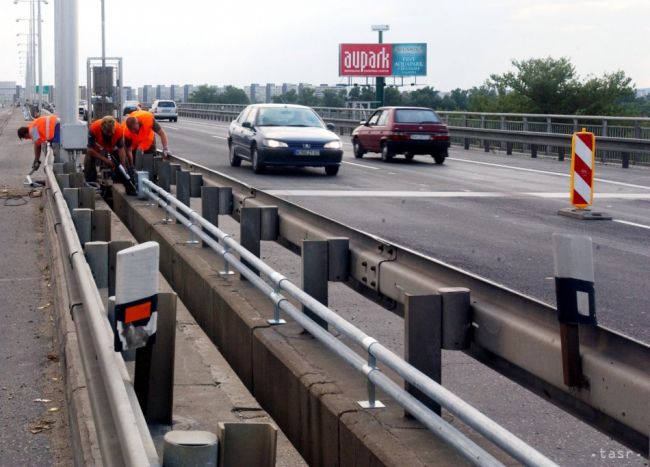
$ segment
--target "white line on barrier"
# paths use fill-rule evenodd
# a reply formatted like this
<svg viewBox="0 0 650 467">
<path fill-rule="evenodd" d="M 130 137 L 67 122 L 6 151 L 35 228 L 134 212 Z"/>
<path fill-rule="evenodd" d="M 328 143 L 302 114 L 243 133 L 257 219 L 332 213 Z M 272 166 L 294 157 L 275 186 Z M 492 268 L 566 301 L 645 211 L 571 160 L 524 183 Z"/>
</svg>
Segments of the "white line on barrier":
<svg viewBox="0 0 650 467">
<path fill-rule="evenodd" d="M 484 162 L 452 157 L 447 158 L 451 160 L 475 164 L 482 165 L 505 168 L 508 169 L 522 171 L 538 173 L 566 177 L 570 177 L 569 174 L 562 173 L 537 169 L 532 169 L 519 167 L 515 167 L 502 164 Z M 599 182 L 641 189 L 650 190 L 650 186 L 631 184 L 598 178 L 594 178 L 594 180 Z"/>
<path fill-rule="evenodd" d="M 650 230 L 650 226 L 621 220 L 617 219 L 613 219 L 613 222 L 615 222 L 623 224 L 641 228 L 648 229 Z"/>
</svg>

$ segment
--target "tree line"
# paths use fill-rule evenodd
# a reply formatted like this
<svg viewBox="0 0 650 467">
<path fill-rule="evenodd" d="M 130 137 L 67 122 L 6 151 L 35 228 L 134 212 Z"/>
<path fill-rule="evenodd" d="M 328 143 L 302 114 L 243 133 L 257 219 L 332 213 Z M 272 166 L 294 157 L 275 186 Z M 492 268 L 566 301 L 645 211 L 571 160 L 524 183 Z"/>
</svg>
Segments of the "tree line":
<svg viewBox="0 0 650 467">
<path fill-rule="evenodd" d="M 482 85 L 468 89 L 455 89 L 448 93 L 443 93 L 430 86 L 405 92 L 394 86 L 385 87 L 384 105 L 400 105 L 429 107 L 438 110 L 472 111 L 479 112 L 554 114 L 577 115 L 642 116 L 650 116 L 650 95 L 636 98 L 636 89 L 630 78 L 621 70 L 599 76 L 580 77 L 570 59 L 564 57 L 557 59 L 549 57 L 524 60 L 512 60 L 513 70 L 500 74 L 492 74 Z M 293 89 L 272 98 L 274 103 L 292 103 L 316 107 L 344 107 L 351 102 L 375 102 L 375 89 L 370 86 L 354 86 L 349 89 L 325 90 L 322 96 L 317 96 L 313 88 Z M 245 91 L 228 85 L 220 94 L 214 86 L 201 85 L 190 95 L 190 102 L 237 104 L 249 104 Z"/>
</svg>

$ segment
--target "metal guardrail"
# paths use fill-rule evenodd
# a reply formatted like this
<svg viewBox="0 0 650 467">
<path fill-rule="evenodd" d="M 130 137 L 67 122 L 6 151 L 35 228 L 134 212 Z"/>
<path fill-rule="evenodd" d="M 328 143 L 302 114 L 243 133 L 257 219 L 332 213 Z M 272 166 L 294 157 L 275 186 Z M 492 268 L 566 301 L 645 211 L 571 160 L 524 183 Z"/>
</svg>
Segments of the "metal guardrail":
<svg viewBox="0 0 650 467">
<path fill-rule="evenodd" d="M 387 308 L 401 315 L 405 301 L 405 293 L 435 293 L 446 287 L 464 287 L 470 289 L 473 327 L 471 335 L 471 346 L 466 353 L 584 421 L 639 452 L 647 453 L 650 418 L 650 346 L 601 326 L 580 326 L 581 352 L 584 373 L 589 385 L 579 389 L 564 386 L 560 346 L 559 326 L 555 308 L 510 289 L 378 237 L 356 230 L 277 197 L 267 194 L 230 177 L 177 156 L 172 157 L 191 167 L 192 171 L 203 173 L 206 183 L 233 188 L 234 207 L 232 215 L 238 220 L 239 208 L 246 206 L 277 206 L 279 216 L 279 241 L 298 252 L 303 239 L 323 240 L 329 238 L 344 237 L 350 239 L 350 278 L 347 285 Z"/>
<path fill-rule="evenodd" d="M 157 185 L 146 178 L 141 181 L 144 193 L 223 258 L 226 263 L 232 266 L 275 304 L 277 314 L 281 311 L 290 316 L 319 340 L 329 349 L 367 377 L 370 382 L 369 399 L 374 407 L 374 385 L 378 386 L 435 434 L 459 451 L 466 459 L 476 465 L 498 465 L 502 464 L 385 375 L 375 364 L 382 363 L 493 443 L 524 465 L 551 466 L 557 465 L 549 459 L 405 361 L 373 338 L 343 319 L 333 311 L 309 295 L 283 275 L 273 269 L 221 230 Z M 322 328 L 283 296 L 282 291 L 307 307 L 368 353 L 368 363 L 340 340 Z M 269 280 L 270 284 L 258 276 L 245 263 L 250 265 Z M 147 172 L 138 172 L 140 177 Z M 209 234 L 213 235 L 218 241 L 211 238 Z"/>
<path fill-rule="evenodd" d="M 493 141 L 495 146 L 502 150 L 538 153 L 537 151 L 562 158 L 565 150 L 570 151 L 572 133 L 584 128 L 595 133 L 597 137 L 597 159 L 603 162 L 620 162 L 627 167 L 628 160 L 633 164 L 650 165 L 650 118 L 601 116 L 521 114 L 487 113 L 448 111 L 437 111 L 449 126 L 453 144 L 486 148 L 485 141 Z M 228 122 L 234 119 L 247 106 L 231 104 L 216 104 L 184 103 L 179 105 L 179 115 Z M 372 113 L 374 109 L 316 107 L 314 109 L 324 120 L 336 124 L 342 134 L 349 133 Z"/>
<path fill-rule="evenodd" d="M 67 205 L 52 168 L 52 152 L 50 148 L 45 165 L 47 187 L 55 210 L 56 231 L 63 252 L 70 263 L 76 284 L 79 289 L 82 303 L 72 306 L 82 305 L 89 329 L 81 328 L 78 320 L 74 320 L 81 348 L 80 355 L 83 360 L 86 380 L 99 377 L 103 385 L 110 410 L 98 407 L 100 397 L 96 394 L 92 394 L 93 386 L 88 384 L 92 411 L 97 430 L 102 458 L 106 465 L 126 465 L 135 467 L 160 465 L 151 436 L 149 432 L 121 355 L 113 351 L 113 336 L 103 302 L 87 262 Z M 99 374 L 90 374 L 86 372 L 94 363 L 99 367 Z M 84 347 L 83 341 L 89 342 L 81 335 L 90 331 L 90 347 Z M 110 416 L 110 420 L 103 420 L 101 416 Z M 117 441 L 119 450 L 113 448 Z"/>
</svg>

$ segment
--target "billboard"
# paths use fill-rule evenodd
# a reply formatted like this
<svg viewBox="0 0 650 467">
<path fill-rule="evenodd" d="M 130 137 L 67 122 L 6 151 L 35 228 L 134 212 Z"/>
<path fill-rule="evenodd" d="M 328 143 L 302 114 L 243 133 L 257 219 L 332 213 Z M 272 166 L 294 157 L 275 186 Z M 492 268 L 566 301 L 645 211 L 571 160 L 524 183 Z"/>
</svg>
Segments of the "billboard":
<svg viewBox="0 0 650 467">
<path fill-rule="evenodd" d="M 392 44 L 340 44 L 339 71 L 339 76 L 391 76 L 392 72 Z"/>
<path fill-rule="evenodd" d="M 426 69 L 427 47 L 427 43 L 410 43 L 406 44 L 393 44 L 393 62 L 392 66 L 393 70 L 392 76 L 426 76 Z"/>
<path fill-rule="evenodd" d="M 410 43 L 408 44 L 340 44 L 339 67 L 339 76 L 426 76 L 426 55 L 427 47 L 426 43 Z"/>
</svg>

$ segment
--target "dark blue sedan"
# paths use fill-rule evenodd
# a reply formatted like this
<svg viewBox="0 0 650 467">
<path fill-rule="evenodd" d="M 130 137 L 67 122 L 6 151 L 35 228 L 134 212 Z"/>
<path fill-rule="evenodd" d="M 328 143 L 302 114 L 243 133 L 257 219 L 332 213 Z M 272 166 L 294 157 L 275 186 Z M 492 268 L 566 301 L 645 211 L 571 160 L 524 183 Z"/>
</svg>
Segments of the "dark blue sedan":
<svg viewBox="0 0 650 467">
<path fill-rule="evenodd" d="M 230 166 L 241 166 L 242 159 L 250 160 L 254 173 L 262 173 L 267 166 L 281 166 L 324 167 L 327 175 L 337 175 L 343 154 L 340 138 L 333 131 L 334 125 L 327 124 L 309 107 L 285 104 L 255 104 L 246 107 L 230 125 L 228 139 Z"/>
</svg>

